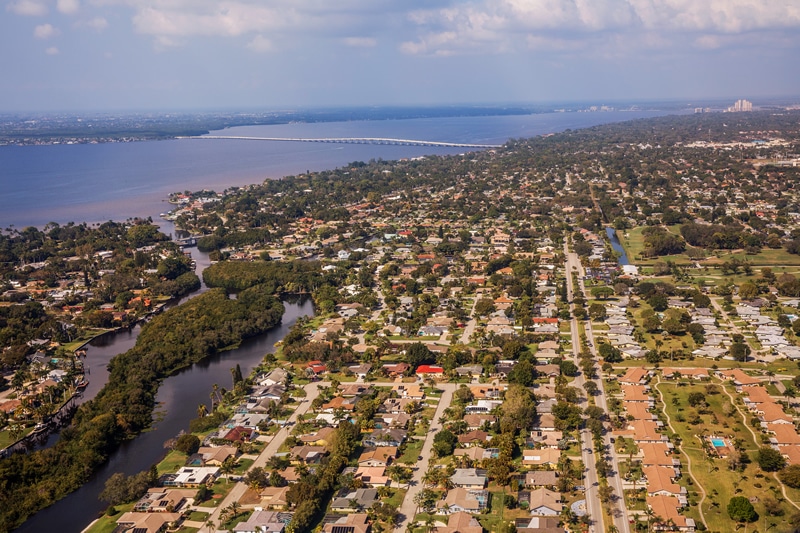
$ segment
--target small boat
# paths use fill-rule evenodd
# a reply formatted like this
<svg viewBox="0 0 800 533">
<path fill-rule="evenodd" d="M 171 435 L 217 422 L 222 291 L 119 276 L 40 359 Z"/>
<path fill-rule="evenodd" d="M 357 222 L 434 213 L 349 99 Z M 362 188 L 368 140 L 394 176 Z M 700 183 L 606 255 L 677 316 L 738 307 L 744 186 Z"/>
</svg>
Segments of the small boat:
<svg viewBox="0 0 800 533">
<path fill-rule="evenodd" d="M 76 387 L 78 390 L 82 390 L 86 388 L 88 386 L 89 382 L 89 381 L 84 379 L 77 384 Z"/>
<path fill-rule="evenodd" d="M 42 423 L 37 423 L 32 432 L 32 434 L 36 434 L 41 433 L 48 430 L 49 427 L 48 424 Z"/>
</svg>

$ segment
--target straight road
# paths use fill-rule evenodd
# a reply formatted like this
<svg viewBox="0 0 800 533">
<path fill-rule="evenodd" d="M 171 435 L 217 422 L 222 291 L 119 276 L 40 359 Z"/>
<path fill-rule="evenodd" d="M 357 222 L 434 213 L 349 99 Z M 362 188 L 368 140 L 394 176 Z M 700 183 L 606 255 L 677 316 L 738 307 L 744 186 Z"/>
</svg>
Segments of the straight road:
<svg viewBox="0 0 800 533">
<path fill-rule="evenodd" d="M 289 418 L 290 423 L 280 429 L 273 437 L 248 470 L 258 467 L 264 467 L 270 458 L 275 455 L 280 447 L 289 435 L 293 424 L 297 422 L 298 418 L 309 410 L 312 402 L 319 394 L 319 387 L 327 387 L 331 383 L 321 382 L 311 382 L 304 387 L 306 395 L 293 413 Z M 246 484 L 240 480 L 231 490 L 225 498 L 214 510 L 208 518 L 208 532 L 216 532 L 216 527 L 211 527 L 211 523 L 218 524 L 221 511 L 232 503 L 240 500 L 248 488 Z"/>
<path fill-rule="evenodd" d="M 405 531 L 408 525 L 412 522 L 417 510 L 417 506 L 413 499 L 423 490 L 422 478 L 428 467 L 429 461 L 432 456 L 432 450 L 433 438 L 442 426 L 438 419 L 443 415 L 443 411 L 450 405 L 454 391 L 458 385 L 450 383 L 436 385 L 443 390 L 443 393 L 439 400 L 436 411 L 433 417 L 420 454 L 421 458 L 414 469 L 413 477 L 399 511 L 402 518 L 394 530 Z"/>
<path fill-rule="evenodd" d="M 611 471 L 607 479 L 608 483 L 612 488 L 616 497 L 611 509 L 614 525 L 619 533 L 630 533 L 630 526 L 624 500 L 624 495 L 617 454 L 615 448 L 611 442 L 609 434 L 604 434 L 603 439 L 604 447 L 609 453 Z M 599 494 L 593 482 L 598 480 L 595 464 L 596 459 L 592 455 L 588 463 L 586 458 L 588 454 L 587 449 L 593 449 L 592 434 L 587 430 L 582 430 L 582 437 L 584 462 L 590 470 L 587 476 L 587 508 L 592 516 L 599 520 L 600 531 L 605 531 Z M 575 290 L 572 279 L 572 272 L 576 272 L 580 291 L 585 295 L 585 287 L 583 281 L 583 268 L 577 254 L 570 252 L 565 243 L 566 264 L 568 280 L 567 288 L 570 301 L 572 300 Z M 607 400 L 602 376 L 594 380 L 598 388 L 598 393 L 594 398 L 596 405 L 608 413 Z M 573 317 L 571 321 L 573 352 L 577 365 L 577 356 L 580 351 L 580 342 L 577 319 Z M 585 329 L 587 340 L 595 362 L 599 361 L 592 329 L 590 322 Z M 582 373 L 576 378 L 576 385 L 582 388 L 585 379 Z M 584 408 L 589 404 L 585 401 L 580 406 Z M 598 510 L 596 515 L 592 509 Z M 593 475 L 594 481 L 589 480 Z"/>
</svg>

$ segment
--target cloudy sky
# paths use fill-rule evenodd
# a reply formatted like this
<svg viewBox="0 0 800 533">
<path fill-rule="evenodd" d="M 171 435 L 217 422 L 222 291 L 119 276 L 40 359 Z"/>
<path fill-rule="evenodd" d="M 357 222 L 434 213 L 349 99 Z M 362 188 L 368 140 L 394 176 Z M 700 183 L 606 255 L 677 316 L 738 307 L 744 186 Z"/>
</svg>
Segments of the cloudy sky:
<svg viewBox="0 0 800 533">
<path fill-rule="evenodd" d="M 745 98 L 800 95 L 800 0 L 0 0 L 0 111 L 279 108 L 297 106 L 536 102 L 586 100 Z"/>
</svg>

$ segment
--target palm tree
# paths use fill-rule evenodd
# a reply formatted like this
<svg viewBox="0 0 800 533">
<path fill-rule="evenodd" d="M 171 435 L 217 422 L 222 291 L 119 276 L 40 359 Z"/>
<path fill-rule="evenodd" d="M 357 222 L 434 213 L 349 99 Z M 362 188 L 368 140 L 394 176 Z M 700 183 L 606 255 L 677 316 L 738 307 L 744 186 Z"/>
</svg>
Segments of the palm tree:
<svg viewBox="0 0 800 533">
<path fill-rule="evenodd" d="M 220 473 L 226 476 L 226 480 L 229 484 L 230 478 L 230 474 L 234 472 L 236 465 L 236 460 L 232 457 L 228 457 L 220 466 Z"/>
<path fill-rule="evenodd" d="M 197 412 L 198 418 L 202 418 L 206 416 L 208 414 L 208 410 L 207 406 L 203 403 L 200 403 L 197 409 Z"/>
<path fill-rule="evenodd" d="M 426 528 L 429 533 L 432 531 L 434 522 L 435 522 L 434 516 L 432 514 L 428 514 L 425 519 L 425 524 Z"/>
</svg>

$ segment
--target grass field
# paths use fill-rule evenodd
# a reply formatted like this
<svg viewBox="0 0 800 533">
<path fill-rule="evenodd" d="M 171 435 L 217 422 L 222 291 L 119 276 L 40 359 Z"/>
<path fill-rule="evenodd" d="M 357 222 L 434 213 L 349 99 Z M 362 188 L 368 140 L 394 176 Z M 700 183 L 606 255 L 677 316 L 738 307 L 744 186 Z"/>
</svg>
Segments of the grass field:
<svg viewBox="0 0 800 533">
<path fill-rule="evenodd" d="M 108 514 L 104 514 L 88 528 L 87 527 L 86 533 L 111 533 L 116 529 L 117 525 L 116 521 L 121 517 L 123 513 L 133 510 L 134 503 L 116 506 L 116 513 L 110 516 Z"/>
<path fill-rule="evenodd" d="M 756 267 L 763 266 L 769 266 L 777 273 L 787 271 L 794 273 L 800 271 L 800 255 L 789 254 L 785 249 L 772 249 L 764 248 L 757 254 L 747 254 L 740 250 L 733 251 L 721 250 L 710 252 L 707 257 L 699 261 L 702 266 L 714 267 L 720 265 L 724 262 L 733 259 L 745 261 Z M 694 264 L 697 260 L 689 258 L 685 253 L 675 255 L 649 258 L 643 257 L 642 254 L 645 248 L 643 232 L 644 226 L 617 233 L 617 234 L 631 264 L 642 266 L 651 266 L 658 262 L 670 261 L 680 265 Z M 675 234 L 680 234 L 678 226 L 671 226 L 667 230 Z"/>
<path fill-rule="evenodd" d="M 699 502 L 703 492 L 688 481 L 691 476 L 705 491 L 707 496 L 701 507 L 710 531 L 734 531 L 737 525 L 727 516 L 726 507 L 731 497 L 740 495 L 755 496 L 753 504 L 760 516 L 777 523 L 773 531 L 787 532 L 792 530 L 784 520 L 767 515 L 763 502 L 766 497 L 782 500 L 778 483 L 771 476 L 763 474 L 755 463 L 751 462 L 741 471 L 729 469 L 729 459 L 706 455 L 700 440 L 710 435 L 724 436 L 731 442 L 740 441 L 743 450 L 751 459 L 760 445 L 742 420 L 742 414 L 736 407 L 736 392 L 728 390 L 734 400 L 725 392 L 706 394 L 705 385 L 670 382 L 657 384 L 654 388 L 663 395 L 664 403 L 660 405 L 670 420 L 670 426 L 680 439 L 683 455 L 681 461 L 684 474 L 681 483 L 687 485 L 691 501 Z M 692 392 L 703 392 L 709 406 L 702 414 L 688 404 L 688 395 Z M 699 521 L 700 513 L 696 506 L 691 506 L 687 515 Z M 781 506 L 785 516 L 791 515 L 795 508 L 783 501 Z M 701 418 L 693 424 L 689 423 L 696 413 Z M 689 472 L 687 457 L 691 460 L 691 472 Z"/>
</svg>

